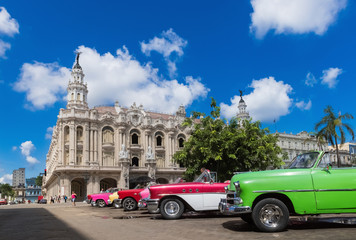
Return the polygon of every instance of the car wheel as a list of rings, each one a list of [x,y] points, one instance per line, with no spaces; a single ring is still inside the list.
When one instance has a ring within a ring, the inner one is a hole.
[[[135,199],[131,198],[128,198],[124,199],[123,203],[123,207],[125,211],[132,211],[137,209],[137,203]]]
[[[100,199],[98,200],[97,201],[97,205],[101,208],[105,207],[106,205],[105,201]]]
[[[184,206],[182,202],[180,200],[176,199],[164,199],[160,206],[160,212],[162,216],[166,219],[172,220],[173,219],[179,219],[182,215],[184,211]]]
[[[113,204],[113,206],[117,209],[121,207],[119,203],[115,201]]]
[[[244,221],[249,224],[254,224],[252,217],[252,214],[244,214],[240,215],[240,218]]]
[[[285,229],[288,223],[289,217],[289,211],[285,204],[281,201],[277,199],[273,198],[267,198],[257,203],[252,212],[252,217],[253,221],[258,229],[265,232],[274,232],[281,231]]]

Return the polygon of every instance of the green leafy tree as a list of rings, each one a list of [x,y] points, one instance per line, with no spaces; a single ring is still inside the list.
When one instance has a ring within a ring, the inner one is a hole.
[[[350,125],[344,122],[344,120],[349,119],[353,119],[352,115],[348,113],[342,114],[344,115],[338,114],[338,115],[333,112],[333,108],[331,106],[327,106],[324,110],[325,115],[315,126],[315,131],[317,131],[318,135],[326,139],[332,146],[336,148],[337,160],[338,168],[341,164],[339,153],[338,144],[338,139],[340,144],[345,143],[345,134],[344,127],[351,135],[354,141],[354,132]]]
[[[35,182],[36,186],[42,186],[42,178],[43,178],[40,174],[38,177],[37,175]]]
[[[277,145],[278,137],[270,134],[268,129],[261,129],[261,122],[251,122],[251,120],[246,120],[242,122],[242,126],[240,126],[236,118],[231,119],[230,123],[226,124],[224,120],[220,119],[220,107],[216,106],[216,101],[212,98],[211,104],[212,110],[210,116],[206,116],[202,113],[194,112],[192,117],[186,120],[182,125],[192,127],[192,133],[188,141],[184,143],[184,148],[176,153],[173,158],[179,164],[187,168],[185,176],[188,180],[192,180],[194,176],[200,172],[201,167],[205,167],[211,170],[218,172],[218,180],[223,181],[231,178],[234,172],[245,171],[263,170],[270,166],[277,168],[284,163],[279,156],[282,152],[281,148]],[[199,116],[201,118],[196,120]]]
[[[0,192],[1,192],[3,196],[9,196],[13,197],[15,194],[15,193],[12,188],[9,184],[0,184]]]

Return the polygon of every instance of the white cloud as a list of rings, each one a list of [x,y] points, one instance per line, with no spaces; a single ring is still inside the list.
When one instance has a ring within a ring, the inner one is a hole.
[[[34,143],[33,145],[32,141],[25,141],[27,142],[23,142],[20,147],[22,155],[24,155],[26,157],[26,161],[30,163],[31,164],[35,164],[40,162],[35,158],[31,156],[31,152],[35,149]]]
[[[257,38],[263,38],[270,30],[274,30],[275,34],[297,34],[314,33],[318,35],[323,35],[327,30],[329,26],[335,22],[338,14],[342,9],[346,8],[347,0],[267,0],[250,0],[254,11],[251,15],[251,20],[250,31],[254,33]]]
[[[54,127],[48,127],[46,133],[45,138],[47,139],[51,139],[52,138],[52,134],[54,129]]]
[[[337,78],[341,73],[342,75],[342,69],[336,68],[330,68],[326,70],[321,71],[323,72],[323,76],[321,77],[322,81],[321,83],[328,86],[330,88],[334,88],[338,82]]]
[[[4,7],[0,7],[0,35],[6,35],[11,37],[15,34],[19,33],[19,25],[17,21],[13,18],[12,19],[10,15]],[[0,39],[0,58],[6,58],[5,54],[8,49],[12,48],[10,44]]]
[[[296,106],[301,110],[310,110],[312,106],[312,103],[310,99],[308,102],[300,101],[296,103]]]
[[[153,68],[150,64],[143,65],[132,57],[126,48],[118,49],[115,56],[108,52],[102,55],[95,50],[81,45],[77,50],[81,52],[80,61],[85,77],[84,81],[88,83],[88,102],[90,106],[113,104],[117,100],[124,106],[131,106],[133,102],[143,105],[145,109],[155,110],[161,112],[174,113],[181,104],[187,106],[200,97],[206,97],[209,90],[201,82],[199,78],[194,78],[190,76],[185,77],[184,83],[179,83],[176,79],[170,80],[164,79],[158,75],[158,69]],[[35,109],[42,109],[55,103],[64,97],[70,74],[70,69],[58,66],[58,64],[46,64],[37,62],[33,64],[25,63],[22,68],[20,77],[15,86],[15,90],[22,92],[26,92],[28,103]]]
[[[288,84],[286,84],[282,81],[277,81],[272,77],[257,80],[253,80],[249,87],[253,88],[253,92],[242,97],[247,105],[247,110],[254,121],[258,120],[266,122],[271,122],[274,120],[278,120],[280,117],[288,114],[293,101],[289,95],[292,91],[292,87]],[[231,100],[231,106],[224,103],[220,103],[222,116],[229,118],[236,116],[238,112],[238,105],[240,97],[236,95]]]
[[[168,30],[161,33],[162,38],[155,37],[147,43],[141,41],[141,48],[142,52],[148,56],[150,55],[151,51],[156,51],[164,56],[167,63],[169,72],[171,77],[175,76],[176,70],[177,70],[176,65],[177,56],[180,57],[184,54],[183,48],[187,45],[187,41],[182,38],[175,33],[172,28]],[[173,55],[176,54],[176,56]]]
[[[0,56],[1,58],[5,58],[5,52],[11,48],[11,45],[9,43],[5,42],[0,39]]]
[[[28,63],[23,64],[21,69],[21,73],[18,81],[14,84],[14,89],[19,92],[26,92],[26,98],[29,103],[31,103],[26,106],[31,109],[44,109],[44,108],[52,105],[63,97],[61,96],[66,93],[66,89],[70,78],[70,70],[64,67],[60,67],[57,63],[52,63],[48,64],[36,62],[32,64]]]
[[[12,149],[14,151],[18,150],[17,149],[17,146],[13,146]]]
[[[0,7],[0,33],[3,34],[10,36],[12,36],[17,33],[19,33],[19,25],[15,18],[11,18],[11,16],[10,15],[4,7]]]
[[[317,82],[317,81],[314,75],[310,72],[309,72],[306,77],[305,83],[308,87],[309,86],[313,87]]]
[[[0,178],[0,182],[1,184],[5,184],[7,183],[11,185],[12,184],[12,180],[13,176],[12,174],[6,174],[1,177]]]

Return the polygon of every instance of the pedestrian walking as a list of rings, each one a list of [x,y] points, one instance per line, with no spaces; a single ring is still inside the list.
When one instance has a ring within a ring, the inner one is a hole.
[[[67,198],[67,196],[65,194],[64,197],[63,197],[66,204]]]
[[[72,192],[71,199],[73,207],[74,206],[76,206],[75,201],[77,197],[76,193],[73,191]]]

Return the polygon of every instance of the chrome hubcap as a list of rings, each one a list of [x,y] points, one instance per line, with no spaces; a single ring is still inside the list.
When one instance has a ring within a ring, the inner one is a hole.
[[[102,200],[101,199],[98,203],[99,207],[104,207],[105,206],[105,202]]]
[[[169,215],[175,215],[179,212],[180,208],[179,204],[177,202],[173,201],[169,201],[165,204],[164,208],[165,212]]]
[[[267,204],[261,209],[259,214],[261,223],[268,227],[274,228],[278,226],[282,217],[283,217],[283,213],[281,209],[276,205],[272,204]]]
[[[130,210],[134,208],[134,202],[131,200],[126,200],[125,203],[125,208]]]

